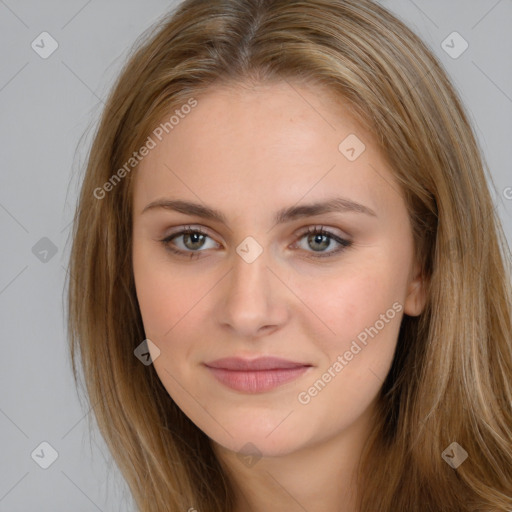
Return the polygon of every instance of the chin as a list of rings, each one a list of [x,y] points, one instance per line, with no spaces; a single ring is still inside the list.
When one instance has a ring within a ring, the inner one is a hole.
[[[266,426],[253,425],[244,425],[235,429],[227,427],[231,436],[224,431],[221,433],[217,429],[213,436],[206,432],[213,441],[224,449],[235,453],[240,456],[249,455],[253,455],[257,457],[275,457],[285,455],[298,449],[307,442],[303,432],[299,431],[302,434],[300,440],[297,436],[297,428],[291,429],[287,428],[282,425],[273,431]]]
[[[245,457],[249,456],[258,459],[262,457],[279,457],[290,453],[296,450],[299,446],[292,440],[288,439],[285,445],[282,439],[271,441],[263,437],[260,439],[248,436],[242,436],[238,437],[213,441],[224,449],[237,454],[237,457],[243,462]]]

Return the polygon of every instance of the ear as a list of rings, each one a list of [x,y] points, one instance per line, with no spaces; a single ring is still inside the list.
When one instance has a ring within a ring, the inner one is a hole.
[[[410,316],[417,316],[421,314],[425,306],[426,300],[426,285],[424,277],[422,276],[419,264],[416,264],[409,281],[404,307],[404,313]]]

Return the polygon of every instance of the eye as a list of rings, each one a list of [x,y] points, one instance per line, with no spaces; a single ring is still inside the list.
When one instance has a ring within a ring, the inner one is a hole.
[[[173,253],[193,259],[200,256],[201,249],[209,249],[214,248],[219,245],[215,243],[210,247],[205,246],[206,239],[211,239],[208,234],[203,231],[199,228],[194,228],[188,226],[184,229],[170,235],[161,241],[165,248]],[[341,252],[352,245],[351,241],[342,238],[322,227],[317,226],[313,226],[299,236],[299,241],[306,237],[307,244],[313,249],[313,257],[318,258],[332,256]],[[339,246],[335,249],[330,251],[323,250],[330,247],[333,241]],[[296,241],[294,247],[299,243]]]
[[[206,238],[210,238],[207,234],[200,229],[188,226],[184,229],[165,238],[161,241],[168,250],[178,255],[187,256],[191,259],[199,256],[199,249],[204,248]],[[179,248],[180,243],[173,242],[182,238],[181,245],[185,249],[175,248],[176,244]],[[208,248],[215,248],[213,247],[205,247]]]
[[[300,239],[301,240],[306,237],[306,242],[313,250],[313,257],[317,257],[319,258],[332,256],[341,252],[352,245],[351,241],[342,238],[320,226],[313,226],[301,234]],[[338,246],[336,249],[329,251],[322,250],[330,247],[333,240]]]

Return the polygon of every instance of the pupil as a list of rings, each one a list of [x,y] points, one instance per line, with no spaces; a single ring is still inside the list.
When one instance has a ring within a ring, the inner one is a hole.
[[[326,243],[324,243],[322,248],[326,248],[328,246],[328,242],[327,238],[328,238],[326,235],[318,234],[314,235],[313,234],[313,239],[314,243],[321,245],[322,243],[322,239],[325,239]]]
[[[196,244],[200,242],[200,237],[204,236],[203,235],[196,233],[189,233],[187,236],[191,239],[191,243],[194,244]]]

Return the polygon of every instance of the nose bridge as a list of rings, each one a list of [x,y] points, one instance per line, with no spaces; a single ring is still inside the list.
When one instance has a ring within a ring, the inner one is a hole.
[[[228,278],[228,284],[224,289],[225,297],[220,302],[222,309],[218,314],[223,323],[228,324],[240,334],[248,336],[256,335],[261,328],[276,325],[281,321],[280,314],[281,309],[275,301],[279,292],[275,288],[279,284],[267,267],[270,263],[268,259],[269,253],[264,248],[249,237],[238,246],[233,257],[233,266]]]
[[[242,243],[237,249],[237,253],[233,259],[233,268],[230,279],[230,297],[237,303],[247,303],[249,298],[252,303],[259,302],[258,308],[264,305],[262,301],[269,301],[271,293],[269,287],[268,271],[267,266],[268,264],[267,251],[263,250],[258,255],[255,251],[254,245],[251,247],[250,243],[245,245]],[[248,304],[244,304],[244,309],[247,305]]]

